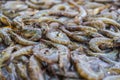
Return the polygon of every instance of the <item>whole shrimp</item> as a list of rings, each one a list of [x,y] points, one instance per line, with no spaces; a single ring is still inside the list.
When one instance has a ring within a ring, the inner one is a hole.
[[[44,78],[42,72],[41,67],[38,61],[35,57],[36,56],[31,56],[30,59],[28,67],[28,71],[31,73],[29,73],[30,77],[31,80],[44,80]]]
[[[28,47],[24,47],[17,51],[11,54],[11,60],[15,59],[17,57],[25,55],[31,55],[32,54],[32,50],[33,46],[26,46]]]
[[[9,31],[10,35],[12,38],[13,39],[18,43],[24,45],[34,45],[38,43],[36,42],[30,41],[23,38],[15,33],[11,31]]]
[[[68,38],[66,34],[59,30],[52,29],[51,31],[51,29],[47,31],[46,36],[48,38],[52,41],[60,44],[65,44],[66,45],[70,43],[70,39]]]
[[[73,62],[74,60],[75,68],[76,68],[78,73],[80,73],[78,74],[86,79],[91,80],[99,80],[103,79],[104,75],[104,73],[103,69],[99,66],[99,72],[95,72],[95,71],[91,69],[91,67],[89,63],[79,58],[80,55],[73,55],[72,58]]]
[[[101,44],[105,44],[109,46],[107,47],[113,47],[113,40],[108,38],[102,37],[96,37],[98,38],[94,38],[89,41],[89,46],[93,51],[98,52],[102,52],[101,48],[100,50],[99,47]]]

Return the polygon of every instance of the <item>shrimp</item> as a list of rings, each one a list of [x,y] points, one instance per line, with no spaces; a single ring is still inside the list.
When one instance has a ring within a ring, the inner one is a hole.
[[[77,9],[79,13],[80,14],[76,16],[74,20],[76,21],[74,22],[78,24],[82,22],[83,21],[81,20],[87,16],[87,13],[83,6],[79,6],[72,0],[68,0],[68,4],[69,3],[75,6]]]
[[[49,14],[50,15],[63,16],[69,17],[72,18],[76,16],[77,15],[79,14],[76,12],[74,12],[70,13],[72,12],[60,11],[50,11]]]
[[[21,34],[26,37],[30,37],[30,39],[28,40],[32,41],[36,41],[40,39],[42,35],[42,33],[41,29],[37,28],[26,27],[22,30],[23,34],[22,32]]]
[[[69,64],[70,59],[69,61],[70,58],[70,53],[69,55],[70,51],[66,46],[59,44],[53,43],[49,41],[45,40],[42,40],[42,41],[47,43],[48,44],[53,46],[57,48],[59,52],[58,57],[59,61],[58,59],[59,63],[59,67],[64,69],[65,71],[66,67],[68,70]]]
[[[0,55],[1,59],[0,57],[0,69],[3,65],[4,67],[3,63],[8,60],[10,59],[11,54],[15,47],[16,46],[11,46],[7,48],[2,51]]]
[[[19,76],[23,79],[29,80],[27,70],[27,66],[24,64],[20,62],[21,63],[17,63],[16,65],[17,69],[16,69]]]
[[[99,80],[103,79],[104,75],[104,71],[103,71],[102,67],[99,66],[99,72],[95,72],[95,71],[91,69],[91,67],[89,63],[79,58],[79,55],[74,55],[73,57],[72,55],[73,62],[74,60],[75,68],[76,68],[78,73],[80,73],[78,74],[86,79],[91,80]]]
[[[15,33],[11,31],[9,31],[11,37],[18,43],[24,45],[34,45],[38,43],[36,42],[30,41],[23,38]]]
[[[89,41],[88,40],[86,37],[79,35],[73,33],[67,30],[63,27],[60,27],[60,29],[70,37],[75,40],[81,42]]]
[[[120,28],[120,24],[117,22],[115,20],[103,17],[99,17],[97,18],[93,18],[96,20],[100,20],[107,24],[110,24],[115,26],[116,27]]]
[[[5,41],[3,42],[7,45],[9,45],[13,42],[12,41],[8,33],[8,31],[11,31],[11,28],[3,27],[5,28],[1,28],[0,31],[0,37]]]
[[[89,41],[89,46],[93,51],[97,52],[101,52],[103,51],[99,49],[99,47],[101,44],[105,44],[109,46],[107,47],[113,47],[113,40],[108,38],[102,37],[97,37],[99,38],[94,38]]]
[[[97,30],[101,30],[105,29],[105,25],[106,26],[103,22],[104,21],[97,20],[95,21],[88,21],[83,23],[84,25],[88,25],[97,29]]]
[[[12,26],[12,22],[9,18],[5,16],[1,13],[0,14],[0,21],[6,25],[8,26]]]
[[[38,61],[35,57],[36,56],[31,56],[30,59],[28,67],[28,71],[31,73],[29,73],[30,77],[31,80],[44,80],[44,78],[42,72],[41,67]]]
[[[26,46],[28,47],[24,47],[17,51],[11,54],[11,60],[12,60],[17,57],[25,55],[31,55],[32,54],[32,50],[33,46]]]
[[[70,43],[70,39],[68,38],[66,34],[59,30],[53,30],[49,29],[51,30],[47,31],[46,36],[48,38],[52,41],[57,43],[66,45]]]

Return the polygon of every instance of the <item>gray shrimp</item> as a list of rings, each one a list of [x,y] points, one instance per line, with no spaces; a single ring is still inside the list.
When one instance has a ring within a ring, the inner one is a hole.
[[[30,37],[29,40],[31,41],[35,41],[39,40],[42,36],[42,33],[41,29],[37,28],[25,27],[24,27],[21,34],[26,37]]]
[[[11,37],[18,43],[24,45],[34,45],[38,43],[36,42],[30,41],[23,38],[15,33],[11,31],[9,31]]]
[[[25,55],[31,55],[32,54],[32,50],[33,46],[26,46],[28,47],[24,47],[17,51],[11,54],[11,60],[12,60],[17,57]]]
[[[44,80],[44,78],[42,72],[41,67],[38,61],[35,57],[36,56],[31,56],[30,59],[28,67],[28,71],[31,73],[29,73],[30,77],[31,80]]]
[[[49,29],[51,30],[47,31],[46,36],[48,38],[52,41],[60,44],[65,44],[66,45],[70,43],[70,39],[68,38],[66,34],[59,30],[55,30],[51,29],[53,30]]]
[[[5,28],[0,29],[0,37],[5,41],[3,42],[7,45],[9,45],[13,42],[12,41],[9,34],[8,35],[8,31],[11,31],[11,28],[3,27]]]
[[[105,44],[109,46],[107,47],[113,47],[113,40],[108,38],[102,37],[96,37],[98,38],[94,38],[89,41],[89,46],[93,51],[98,52],[102,52],[101,48],[100,50],[99,47],[101,44]]]

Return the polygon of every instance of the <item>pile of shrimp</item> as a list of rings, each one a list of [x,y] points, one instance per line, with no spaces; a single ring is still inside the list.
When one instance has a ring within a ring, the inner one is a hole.
[[[22,1],[18,0],[16,1],[0,1],[0,80],[120,80],[120,23],[120,0],[26,0]]]

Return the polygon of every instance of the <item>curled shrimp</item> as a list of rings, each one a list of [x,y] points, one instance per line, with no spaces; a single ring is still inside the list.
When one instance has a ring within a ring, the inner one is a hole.
[[[91,80],[99,80],[103,79],[104,75],[104,72],[100,66],[99,65],[99,70],[100,71],[96,72],[95,71],[91,69],[91,65],[87,62],[79,58],[79,55],[73,55],[72,58],[74,62],[75,66],[75,68],[76,68],[78,73],[80,73],[78,74],[86,79]]]
[[[18,43],[24,45],[33,45],[38,43],[36,42],[30,41],[23,38],[15,33],[11,31],[9,31],[11,37]]]
[[[79,6],[72,0],[68,0],[68,4],[69,3],[75,6],[77,9],[79,13],[75,18],[75,20],[74,21],[78,24],[82,22],[82,19],[86,17],[87,15],[87,13],[84,7],[83,6]]]
[[[12,41],[9,34],[8,35],[8,31],[11,31],[11,28],[3,27],[5,28],[1,28],[0,31],[0,36],[4,41],[6,45],[10,45],[12,42]]]
[[[76,16],[77,15],[79,14],[76,12],[74,12],[70,13],[72,12],[60,11],[51,11],[50,10],[49,15],[51,15],[64,16],[72,18]]]
[[[42,35],[42,33],[41,29],[37,28],[25,27],[23,28],[25,29],[23,29],[21,34],[26,37],[28,38],[30,39],[28,40],[32,41],[36,41],[40,39]],[[30,37],[31,38],[29,38],[29,37]]]
[[[0,55],[1,56],[0,61],[0,69],[2,67],[4,62],[10,59],[11,54],[15,47],[16,46],[11,46],[7,48],[2,51]]]
[[[64,28],[65,27],[60,27],[60,29],[70,37],[75,40],[80,42],[84,42],[89,40],[85,37],[80,35],[75,35],[77,34],[72,33]]]
[[[1,13],[0,14],[0,21],[6,25],[8,26],[12,26],[12,21],[7,17]]]
[[[68,38],[66,34],[59,30],[53,30],[49,29],[51,30],[47,31],[46,36],[48,38],[52,41],[60,44],[65,44],[66,45],[70,43],[70,39]]]
[[[107,47],[113,47],[113,40],[108,38],[102,37],[97,37],[99,38],[94,38],[89,41],[89,46],[93,51],[98,52],[102,52],[101,48],[100,50],[99,47],[101,44],[105,44],[109,46]]]
[[[28,69],[30,73],[29,72],[30,78],[30,79],[35,80],[44,80],[44,79],[41,68],[39,67],[41,67],[38,61],[35,57],[36,56],[31,56],[30,59],[28,67]]]
[[[116,27],[120,28],[120,24],[117,22],[115,20],[103,17],[98,17],[100,18],[95,18],[95,20],[100,20],[107,24],[110,24],[115,26]]]
[[[57,53],[59,53],[58,56],[59,61],[58,59],[59,65],[59,67],[64,69],[65,71],[66,67],[68,70],[69,65],[70,53],[69,55],[70,51],[66,46],[59,44],[53,43],[49,41],[45,40],[42,40],[42,41],[47,43],[48,45],[52,45],[57,48],[59,52]]]
[[[98,30],[105,29],[105,25],[102,21],[98,20],[94,21],[88,21],[83,23],[83,24],[88,26],[88,25],[92,27],[94,27]]]
[[[17,66],[17,70],[16,68],[18,74],[22,79],[26,79],[29,80],[27,70],[27,66],[24,64],[20,62],[21,63],[17,63],[16,66]]]
[[[17,57],[25,55],[29,55],[32,54],[32,50],[33,46],[26,46],[28,47],[24,47],[17,51],[11,54],[11,60],[12,60]]]

